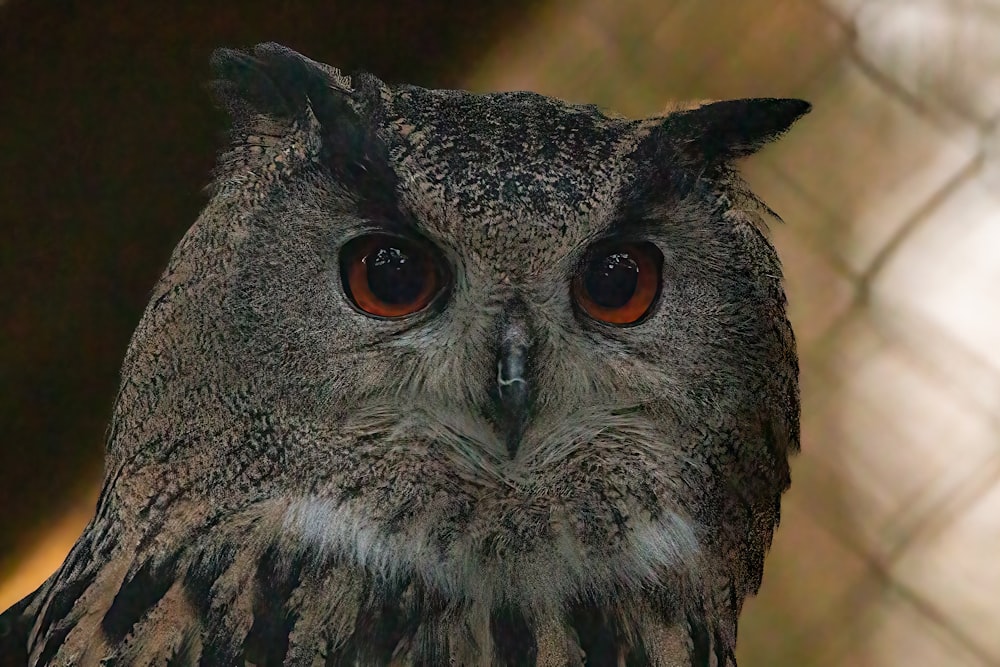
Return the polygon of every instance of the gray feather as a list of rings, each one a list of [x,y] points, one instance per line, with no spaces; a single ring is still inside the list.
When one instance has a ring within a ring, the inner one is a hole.
[[[368,74],[349,76],[271,43],[248,53],[218,52],[216,92],[233,117],[232,144],[220,159],[210,202],[174,252],[127,350],[108,442],[105,483],[97,513],[60,570],[31,597],[3,615],[12,658],[33,665],[146,664],[365,665],[732,665],[742,600],[757,591],[799,435],[798,367],[776,253],[766,237],[763,205],[747,191],[730,163],[783,133],[809,106],[797,100],[742,100],[630,121],[531,93],[474,94],[385,84]],[[405,236],[433,251],[444,285],[429,307],[394,319],[366,315],[345,289],[341,250],[350,240],[376,232]],[[663,257],[655,302],[635,326],[610,326],[582,313],[571,288],[594,245],[616,239],[652,244]],[[524,391],[504,403],[496,369],[515,368]],[[518,420],[499,419],[497,411],[520,411]]]

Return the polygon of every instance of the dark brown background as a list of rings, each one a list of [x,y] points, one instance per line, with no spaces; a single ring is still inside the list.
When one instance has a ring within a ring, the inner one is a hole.
[[[27,536],[38,532],[100,477],[104,432],[117,386],[120,360],[153,285],[175,245],[205,202],[203,193],[225,123],[205,90],[210,52],[217,46],[247,47],[262,41],[277,41],[346,70],[367,69],[390,81],[406,81],[428,86],[456,86],[504,29],[522,18],[526,0],[321,2],[245,1],[220,5],[200,2],[90,2],[16,2],[0,7],[0,301],[0,573],[13,561]]]

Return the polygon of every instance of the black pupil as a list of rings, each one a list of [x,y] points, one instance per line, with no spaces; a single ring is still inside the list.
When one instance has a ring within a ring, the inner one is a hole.
[[[631,258],[627,252],[621,252],[608,255],[591,262],[584,278],[584,285],[591,299],[598,305],[605,308],[618,308],[627,304],[634,294],[637,285],[639,268],[637,263]]]
[[[368,286],[373,295],[385,303],[397,305],[413,303],[424,290],[426,277],[423,263],[419,254],[409,255],[404,248],[393,246],[383,246],[378,248],[364,259],[367,269]]]

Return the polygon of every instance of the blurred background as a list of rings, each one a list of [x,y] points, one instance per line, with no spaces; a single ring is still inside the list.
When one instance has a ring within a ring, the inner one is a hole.
[[[152,286],[177,241],[196,217],[225,122],[203,89],[211,48],[275,40],[347,70],[367,68],[387,80],[479,90],[529,89],[638,116],[655,114],[673,99],[800,95],[816,107],[785,139],[748,161],[743,169],[754,188],[786,220],[771,230],[782,255],[802,360],[803,444],[759,597],[748,603],[741,626],[741,666],[1000,666],[1000,11],[1000,0],[583,0],[444,2],[282,2],[251,0],[222,7],[206,3],[0,2],[0,471],[0,610],[32,590],[57,567],[94,509],[104,437],[124,350]]]

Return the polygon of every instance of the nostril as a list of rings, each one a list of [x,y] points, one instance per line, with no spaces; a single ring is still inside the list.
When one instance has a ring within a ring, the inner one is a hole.
[[[527,350],[522,346],[511,346],[501,346],[500,357],[497,366],[497,383],[501,398],[507,392],[522,390],[526,387],[525,370],[526,372]]]

